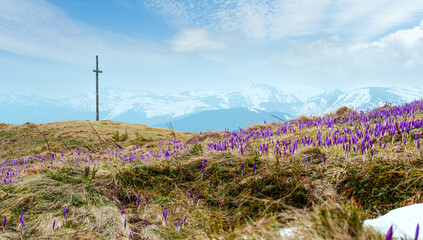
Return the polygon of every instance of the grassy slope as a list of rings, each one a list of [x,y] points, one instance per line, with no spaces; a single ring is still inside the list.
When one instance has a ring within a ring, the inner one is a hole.
[[[412,153],[397,154],[396,150],[404,149],[403,145],[395,146],[402,138],[394,138],[383,151],[376,148],[374,157],[353,153],[346,156],[340,147],[324,147],[300,146],[298,152],[280,159],[278,166],[274,154],[259,155],[251,146],[244,155],[230,151],[211,154],[206,148],[207,144],[224,138],[225,132],[213,133],[207,138],[192,134],[177,133],[177,138],[187,144],[195,139],[200,141],[188,152],[177,156],[175,160],[162,160],[138,161],[128,164],[114,157],[103,158],[87,152],[82,155],[102,160],[88,169],[100,168],[92,180],[84,173],[86,166],[72,161],[75,154],[67,153],[63,159],[58,159],[54,165],[42,164],[23,174],[22,180],[14,184],[0,185],[0,217],[9,216],[7,231],[0,236],[7,239],[31,238],[38,239],[125,239],[132,231],[134,239],[174,239],[181,238],[198,239],[211,238],[236,239],[243,235],[251,239],[279,239],[277,229],[287,226],[302,224],[309,226],[307,232],[300,233],[296,238],[311,239],[383,239],[385,238],[359,225],[366,216],[377,216],[397,207],[422,201],[423,177],[423,159],[411,141],[407,143],[407,149],[413,149]],[[99,149],[102,145],[87,122],[67,121],[40,125],[39,128],[50,142],[53,151],[63,151],[66,145],[57,139],[60,135],[63,141],[75,148]],[[1,159],[38,154],[46,151],[46,145],[41,135],[28,124],[0,126]],[[130,147],[134,142],[157,149],[156,139],[173,138],[168,129],[155,129],[146,126],[112,122],[91,122],[103,139],[111,139],[117,129],[122,134],[126,128],[129,136],[126,141],[116,143]],[[271,138],[276,139],[299,139],[301,134],[316,137],[315,126]],[[25,212],[25,232],[21,234],[18,225],[21,211]],[[187,221],[181,229],[174,229],[178,219],[187,216]],[[256,129],[277,128],[278,125],[252,125]],[[162,208],[168,211],[167,225],[163,225]],[[55,234],[50,230],[53,218],[57,221]],[[144,199],[149,193],[151,197],[148,206],[144,208]],[[198,164],[205,159],[209,160],[202,171]],[[186,194],[191,188],[194,196],[187,201]],[[137,206],[137,195],[142,195],[141,206]],[[62,207],[67,208],[67,216],[64,222]],[[122,206],[126,209],[123,218],[119,212]],[[309,156],[307,167],[304,163],[305,153]],[[127,219],[127,230],[123,228],[123,219]],[[408,164],[407,156],[412,158],[412,166]],[[262,140],[249,141],[253,146]],[[415,115],[418,120],[423,117],[420,112]],[[321,161],[325,155],[327,159],[326,165]],[[322,133],[327,133],[329,129],[324,127]],[[83,144],[70,144],[82,140]],[[110,141],[107,147],[115,147]],[[254,164],[257,172],[251,172]],[[200,196],[199,200],[195,197],[198,191]],[[345,126],[336,125],[340,130]],[[244,171],[239,167],[244,163]],[[356,199],[352,204],[349,199]]]
[[[21,125],[7,124],[0,123],[0,158],[1,160],[41,154],[47,151],[49,146],[51,151],[58,152],[63,152],[70,148],[91,151],[97,150],[101,147],[118,147],[114,142],[122,146],[129,146],[133,144],[140,145],[145,145],[166,138],[173,138],[172,131],[168,129],[155,128],[140,124],[134,124],[119,122],[104,120],[106,121],[64,121],[41,124],[26,123]],[[190,136],[190,134],[176,131],[175,132],[177,138],[185,138]],[[129,137],[124,141],[122,141],[122,136],[126,131]],[[116,141],[115,137],[118,131],[120,140]],[[102,142],[97,137],[95,131],[100,135]],[[48,147],[42,134],[47,139],[49,145]]]

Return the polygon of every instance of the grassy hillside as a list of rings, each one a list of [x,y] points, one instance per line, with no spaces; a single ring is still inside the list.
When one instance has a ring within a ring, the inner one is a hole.
[[[154,143],[158,140],[174,138],[173,132],[176,138],[185,138],[191,135],[189,134],[162,128],[155,128],[144,125],[110,121],[104,121],[64,121],[41,124],[26,123],[21,125],[7,124],[0,123],[0,159],[9,159],[35,155],[45,153],[49,151],[54,152],[64,152],[68,149],[81,149],[89,152],[112,147],[121,147],[133,145],[138,145],[143,146],[150,143]]]
[[[303,117],[288,122],[263,124],[232,132],[210,132],[190,134],[138,125],[105,121],[97,122],[65,121],[39,125],[0,125],[1,178],[0,191],[0,217],[7,217],[5,231],[0,234],[0,238],[11,239],[254,239],[280,239],[279,229],[291,226],[305,226],[291,239],[385,239],[384,235],[362,226],[364,219],[377,216],[397,207],[422,202],[423,176],[423,160],[420,149],[423,121],[423,102],[416,101],[402,106],[390,106],[365,112],[357,112],[344,108],[332,114],[313,118]],[[125,128],[128,136],[124,138]]]

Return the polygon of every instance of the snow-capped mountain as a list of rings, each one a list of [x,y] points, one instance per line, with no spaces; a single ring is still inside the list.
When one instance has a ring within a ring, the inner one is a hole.
[[[275,120],[271,115],[275,115],[283,119],[287,119],[303,115],[318,115],[333,111],[343,106],[365,110],[381,106],[387,102],[394,103],[401,103],[423,98],[423,89],[415,87],[411,88],[388,87],[369,87],[346,91],[337,90],[329,91],[302,86],[294,88],[278,88],[262,84],[258,84],[238,90],[213,90],[185,91],[159,95],[148,91],[138,91],[106,88],[100,90],[100,118],[105,119],[157,126],[167,121],[178,121],[179,129],[189,131],[195,118],[198,123],[202,119],[200,125],[195,126],[195,131],[202,127],[208,130],[217,130],[222,128],[223,124],[228,124],[228,128],[233,128],[236,123],[241,127],[258,122],[259,117],[266,121]],[[89,93],[69,98],[65,98],[57,100],[44,98],[37,96],[27,96],[12,94],[0,94],[0,122],[20,124],[26,122],[35,122],[39,123],[73,119],[78,120],[93,119],[95,115],[95,93]],[[218,126],[205,121],[224,117],[226,120]],[[182,126],[184,122],[191,123],[186,126]],[[247,115],[245,111],[250,111]]]

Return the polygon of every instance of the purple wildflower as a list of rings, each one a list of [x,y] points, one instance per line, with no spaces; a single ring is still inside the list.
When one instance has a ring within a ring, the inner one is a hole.
[[[187,218],[187,216],[185,214],[183,221],[184,224]]]
[[[127,222],[125,218],[124,223],[124,228],[126,231],[126,228]]]
[[[307,155],[305,155],[305,165],[307,168]]]
[[[323,160],[325,165],[326,161],[326,156],[325,155]]]
[[[63,210],[63,214],[65,221],[66,219],[66,207],[64,207]]]
[[[147,227],[148,223],[147,219],[146,221],[145,219],[145,227]]]
[[[130,230],[130,239],[134,238],[132,236],[132,232]]]
[[[6,226],[7,222],[7,218],[5,215],[3,223],[3,231],[4,233]]]
[[[418,222],[415,234],[415,236],[414,240],[418,240],[419,234],[419,224]]]
[[[212,180],[210,180],[210,188],[212,185]]]
[[[121,214],[123,217],[124,211],[124,207],[122,205],[121,210]]]
[[[392,224],[388,231],[386,236],[386,240],[391,240],[392,239],[393,231],[393,227]]]
[[[163,214],[164,222],[166,222],[167,216],[167,212],[163,207],[163,212],[162,210]]]
[[[149,194],[146,199],[146,203],[147,205],[150,197],[150,194]]]
[[[52,229],[53,233],[54,232],[56,221],[55,219],[53,222]]]
[[[139,193],[138,195],[137,204],[139,207],[140,203],[141,197]]]
[[[20,221],[22,229],[22,233],[24,230],[24,221],[23,212],[22,210],[20,217]]]

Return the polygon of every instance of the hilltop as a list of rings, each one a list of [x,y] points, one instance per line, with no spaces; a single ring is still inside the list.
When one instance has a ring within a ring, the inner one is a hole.
[[[285,122],[258,124],[234,131],[187,133],[142,125],[113,122],[64,121],[44,124],[0,125],[1,182],[0,189],[0,217],[7,217],[5,230],[0,237],[7,239],[198,239],[282,239],[278,230],[292,226],[303,226],[291,239],[385,239],[385,235],[363,226],[364,219],[378,216],[398,207],[423,202],[423,160],[420,149],[423,123],[423,101],[415,101],[397,106],[389,105],[373,110],[361,111],[345,108],[317,117],[302,117]]]
[[[87,152],[97,150],[101,148],[116,147],[120,148],[124,146],[138,145],[142,146],[150,143],[154,143],[158,140],[175,138],[185,138],[191,136],[192,134],[175,131],[171,129],[148,127],[150,126],[139,124],[134,124],[105,120],[103,121],[62,121],[43,124],[26,123],[21,125],[9,124],[0,123],[0,159],[9,159],[35,155],[43,153],[49,150],[53,152],[65,152],[69,149],[81,149]]]

